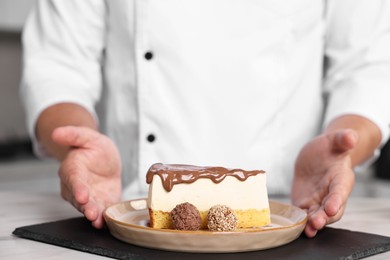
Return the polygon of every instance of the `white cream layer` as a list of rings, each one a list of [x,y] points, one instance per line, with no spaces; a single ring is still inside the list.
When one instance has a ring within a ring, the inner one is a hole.
[[[250,177],[245,181],[241,181],[232,176],[228,176],[221,182],[217,184],[206,178],[201,178],[190,184],[178,184],[174,185],[172,190],[168,193],[163,187],[161,179],[158,175],[155,175],[152,182],[149,187],[148,202],[148,207],[157,210],[169,212],[177,205],[181,203],[188,202],[196,206],[199,211],[207,211],[213,206],[219,204],[226,205],[234,209],[256,209],[261,210],[269,207],[266,185],[266,174],[258,174]]]

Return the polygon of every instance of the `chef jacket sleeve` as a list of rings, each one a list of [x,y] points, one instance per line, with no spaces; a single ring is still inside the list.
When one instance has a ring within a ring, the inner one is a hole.
[[[33,141],[34,149],[39,156],[44,156],[45,152],[36,140],[35,131],[35,126],[37,119],[42,111],[52,105],[63,102],[75,103],[84,107],[96,118],[94,107],[100,97],[102,85],[101,64],[103,57],[105,24],[104,20],[105,12],[104,2],[100,0],[38,0],[35,8],[30,15],[24,28],[22,41],[23,47],[23,67],[20,94],[26,111],[28,131]]]
[[[382,135],[382,145],[386,142],[389,134],[390,112],[390,14],[390,1],[384,0],[329,0],[327,4],[327,10],[325,15],[326,23],[326,39],[325,52],[327,63],[327,71],[325,75],[324,92],[327,97],[327,107],[324,122],[326,126],[332,119],[345,114],[355,114],[363,116],[375,123],[380,128]]]

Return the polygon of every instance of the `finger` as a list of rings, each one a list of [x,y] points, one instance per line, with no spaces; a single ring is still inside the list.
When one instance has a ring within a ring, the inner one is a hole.
[[[104,215],[100,215],[96,220],[92,222],[92,226],[98,229],[100,229],[104,227],[105,226],[105,222],[103,216]]]
[[[329,188],[329,193],[324,199],[322,203],[324,210],[329,217],[336,217],[337,215],[341,216],[347,203],[349,196],[352,191],[354,185],[355,177],[354,172],[350,171],[344,171],[335,176],[331,182]]]
[[[70,203],[77,209],[84,214],[84,208],[83,206],[89,202],[89,192],[88,187],[84,184],[82,179],[82,175],[78,174],[77,175],[69,171],[64,171],[63,168],[64,166],[62,165],[59,170],[58,174],[60,178],[61,182],[61,196]]]
[[[327,219],[327,224],[330,224],[340,220],[344,212],[349,195],[350,191],[353,188],[346,187],[340,184],[336,184],[338,185],[332,185],[330,188],[329,196],[324,200],[323,205],[324,212],[326,213]]]
[[[100,228],[104,227],[105,221],[104,223],[103,213],[106,207],[104,202],[102,201],[95,201],[92,199],[86,206],[85,204],[85,209],[84,214],[87,219],[91,221],[93,227],[100,229]]]
[[[340,220],[344,212],[345,207],[341,206],[340,208],[331,209],[334,210],[335,214],[329,215],[326,211],[324,207],[320,207],[317,209],[313,211],[309,212],[309,217],[308,222],[305,228],[305,232],[306,236],[310,237],[314,237],[317,233],[317,232],[325,227],[325,226]]]
[[[86,218],[90,221],[92,221],[92,222],[97,220],[99,216],[99,209],[97,204],[92,201],[88,202],[90,203],[84,205],[83,207],[84,211],[83,212]]]
[[[60,185],[61,191],[61,197],[65,200],[69,202],[74,206],[75,206],[73,202],[72,196],[71,193],[67,187],[62,181]]]
[[[75,208],[80,212],[83,213],[83,209],[81,204],[77,203],[73,196],[71,192],[68,188],[64,183],[61,183],[61,195],[63,199],[67,201]]]
[[[337,216],[331,217],[329,217],[322,206],[318,207],[315,207],[310,210],[308,214],[309,216],[307,224],[305,228],[305,232],[306,236],[310,238],[313,237],[328,224],[334,222],[333,219]]]
[[[98,212],[100,211],[95,203],[89,201],[86,203],[81,203],[77,201],[76,197],[72,195],[72,193],[65,184],[61,183],[61,194],[64,199],[68,201],[80,212],[90,221],[91,221],[93,226],[96,228],[101,228],[104,226],[104,222],[102,219],[102,214]]]
[[[97,217],[96,220],[92,221],[91,222],[92,226],[97,229],[100,229],[104,227],[105,223],[104,219],[103,219],[102,215],[99,215],[98,219]]]
[[[104,222],[103,220],[102,213],[104,209],[104,202],[100,203],[93,198],[93,196],[88,189],[87,186],[76,178],[75,177],[76,181],[68,181],[73,185],[66,185],[66,183],[62,183],[64,192],[65,191],[64,195],[71,204],[82,213],[83,213],[86,218],[91,221],[93,226],[97,228],[100,228],[104,226]],[[69,178],[70,180],[73,178]]]
[[[92,226],[98,229],[103,228],[105,224],[104,218],[103,217],[103,213],[104,209],[100,208],[99,210],[95,212],[96,214],[96,218],[94,220],[90,220],[92,221]]]
[[[357,132],[351,129],[342,129],[344,130],[340,130],[335,133],[333,145],[334,145],[334,150],[338,152],[343,153],[352,149],[357,146],[358,138]]]
[[[325,212],[328,217],[332,217],[338,214],[344,203],[342,196],[338,194],[330,194],[325,200],[323,207]]]
[[[65,146],[82,147],[87,145],[90,141],[95,140],[97,136],[97,132],[89,128],[85,127],[67,126],[63,126],[65,127],[59,127],[54,130],[52,134],[52,140],[56,143]]]
[[[319,231],[313,228],[309,225],[307,225],[304,230],[305,235],[309,238],[311,238],[315,237],[318,232]]]
[[[68,185],[62,182],[61,183],[61,196],[66,200],[72,203],[72,205],[76,207],[79,211],[83,212],[80,208],[87,203],[88,203],[89,199],[89,194],[87,189],[82,185],[78,187],[68,187]]]
[[[82,172],[77,172],[77,174],[71,171],[66,171],[62,169],[63,167],[61,166],[59,171],[59,175],[61,182],[66,188],[66,194],[63,194],[69,198],[69,196],[76,201],[76,203],[80,204],[84,204],[88,202],[89,196],[89,190],[87,186],[88,185],[85,185],[83,179],[82,181],[83,176]]]
[[[318,231],[322,230],[325,226],[335,222],[339,220],[343,214],[343,210],[340,210],[335,216],[331,217],[327,216],[327,215],[324,210],[319,210],[309,217],[308,223],[307,224],[305,228],[305,233],[308,237],[312,237],[316,235]]]
[[[315,210],[311,209],[308,214],[309,216],[309,218],[305,228],[305,232],[306,236],[310,238],[315,236],[319,230],[321,230],[326,224],[326,218],[324,213],[322,209],[320,208],[316,208]]]

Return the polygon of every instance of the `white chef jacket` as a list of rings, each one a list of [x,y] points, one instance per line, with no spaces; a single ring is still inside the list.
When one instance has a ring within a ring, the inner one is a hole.
[[[38,116],[47,107],[59,102],[72,102],[83,106],[99,119],[101,129],[115,141],[120,150],[124,165],[123,176],[125,185],[130,184],[133,194],[146,192],[145,175],[150,165],[157,162],[190,164],[266,170],[269,193],[289,193],[294,161],[300,148],[311,138],[319,133],[324,124],[343,114],[359,114],[373,121],[382,130],[383,142],[387,139],[390,114],[390,1],[382,0],[155,0],[39,0],[37,7],[29,18],[24,31],[24,65],[21,92],[27,112],[29,131],[39,153],[44,153],[34,135],[34,127]]]

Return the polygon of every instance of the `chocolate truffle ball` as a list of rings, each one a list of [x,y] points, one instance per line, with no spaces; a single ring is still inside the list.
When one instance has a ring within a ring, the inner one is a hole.
[[[238,221],[237,217],[235,213],[232,209],[227,206],[223,205],[217,205],[215,206],[214,206],[209,210],[207,218],[208,222],[208,229],[212,231],[233,231],[236,229]]]
[[[180,204],[179,204],[172,210],[170,214],[173,226],[174,229],[181,230],[199,230],[201,226],[201,219],[200,214],[197,208],[193,205],[187,202],[184,203]]]

